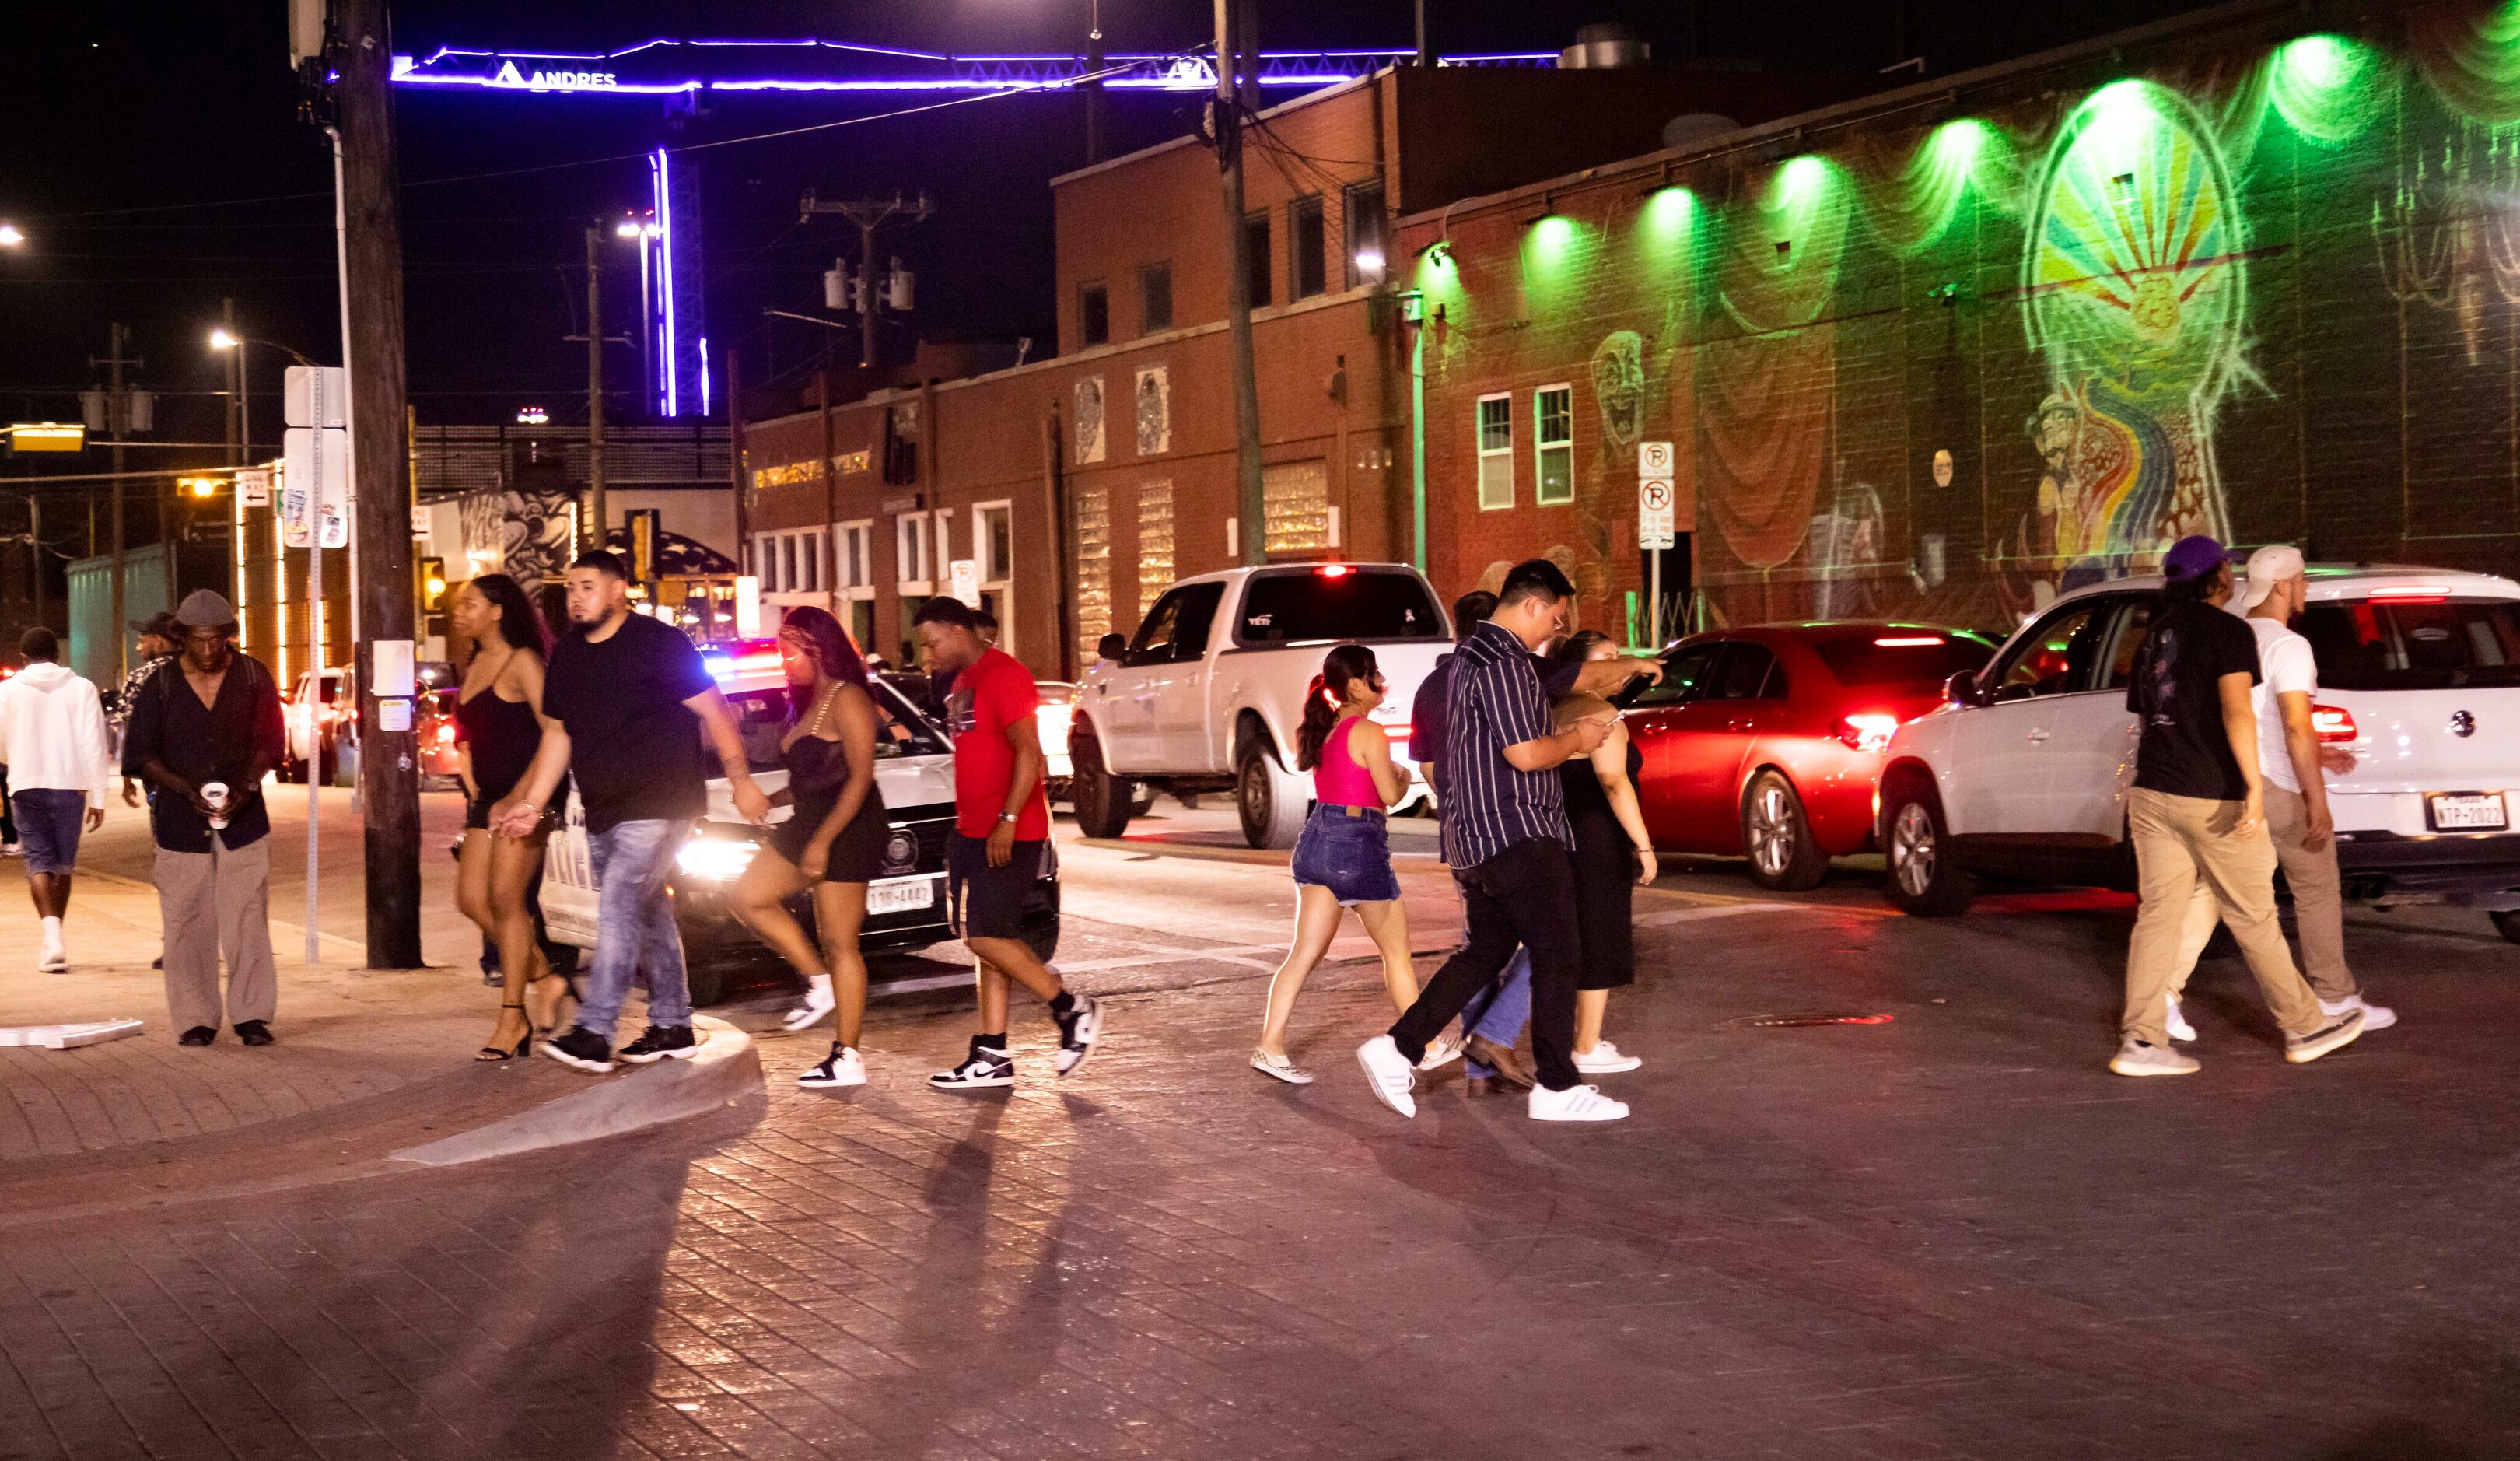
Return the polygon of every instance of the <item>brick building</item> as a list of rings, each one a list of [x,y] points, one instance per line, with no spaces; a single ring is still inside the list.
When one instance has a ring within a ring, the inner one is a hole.
[[[1053,360],[889,389],[746,425],[743,441],[749,560],[768,606],[835,602],[860,641],[884,658],[905,656],[909,615],[967,562],[1012,651],[1043,675],[1067,675],[1106,629],[1132,630],[1143,609],[1174,578],[1237,563],[1234,417],[1225,313],[1229,250],[1213,154],[1189,137],[1054,179],[1059,350]],[[1671,118],[1702,112],[1754,120],[1850,92],[1846,83],[1717,68],[1396,70],[1324,90],[1262,113],[1246,137],[1246,190],[1270,553],[1406,560],[1413,550],[1408,343],[1384,262],[1393,217],[1655,146]]]
[[[2318,557],[2520,569],[2520,231],[2507,201],[2520,186],[2520,50],[2494,5],[2325,8],[2247,3],[1404,216],[1393,263],[1425,293],[1427,471],[1449,530],[1435,533],[1438,585],[1461,588],[1544,544],[1575,573],[1590,622],[1620,632],[1645,574],[1635,532],[1638,442],[1674,442],[1681,525],[1708,614],[1732,621],[1891,613],[2000,627],[2072,584],[2149,568],[2178,535],[2203,530],[2239,544],[2297,541]]]

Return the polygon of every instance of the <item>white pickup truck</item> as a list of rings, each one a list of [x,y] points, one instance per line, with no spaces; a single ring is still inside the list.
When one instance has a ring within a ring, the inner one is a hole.
[[[1311,802],[1310,777],[1294,771],[1294,747],[1305,696],[1328,647],[1350,641],[1372,647],[1389,689],[1373,719],[1391,731],[1396,753],[1406,747],[1410,708],[1420,681],[1451,645],[1449,621],[1423,575],[1402,564],[1322,564],[1242,568],[1182,580],[1163,595],[1144,620],[1121,662],[1090,669],[1080,685],[1070,736],[1073,801],[1079,824],[1090,837],[1117,837],[1126,829],[1138,786],[1147,784],[1177,795],[1234,790],[1245,839],[1254,847],[1291,847]],[[1394,754],[1411,783],[1404,809],[1432,798],[1416,765]]]

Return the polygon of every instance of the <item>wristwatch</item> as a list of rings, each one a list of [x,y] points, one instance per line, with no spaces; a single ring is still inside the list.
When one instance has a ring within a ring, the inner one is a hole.
[[[1016,823],[1019,818],[1016,812],[1001,812],[997,819],[998,825],[1011,825]]]

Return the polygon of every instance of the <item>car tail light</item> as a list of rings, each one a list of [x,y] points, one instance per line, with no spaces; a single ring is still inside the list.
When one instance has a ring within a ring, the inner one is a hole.
[[[2370,599],[2377,602],[2404,603],[2445,603],[2451,595],[2448,587],[2437,585],[2390,585],[2371,588],[2367,594]]]
[[[455,743],[456,735],[456,727],[450,723],[441,723],[437,728],[436,739],[441,746],[451,746]]]
[[[1910,648],[1940,647],[1948,641],[1941,635],[1923,635],[1919,636],[1896,636],[1876,638],[1873,642],[1876,647],[1895,648]]]
[[[2350,711],[2342,708],[2314,705],[2312,711],[2312,724],[2318,739],[2323,744],[2348,744],[2358,739],[2359,731]]]
[[[1354,571],[1352,568],[1343,564],[1329,564],[1318,568],[1316,571],[1319,576],[1333,579],[1342,578]]]
[[[1837,738],[1854,750],[1877,753],[1885,749],[1900,723],[1898,716],[1885,713],[1861,713],[1845,717]]]

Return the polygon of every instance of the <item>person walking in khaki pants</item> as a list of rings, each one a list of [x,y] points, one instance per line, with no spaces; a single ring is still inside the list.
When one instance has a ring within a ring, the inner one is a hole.
[[[2261,678],[2255,636],[2224,608],[2232,594],[2232,574],[2221,543],[2192,535],[2176,543],[2165,558],[2165,604],[2137,651],[2127,704],[2138,718],[2138,768],[2128,809],[2141,899],[2129,952],[2120,1047],[2109,1069],[2128,1076],[2191,1074],[2200,1063],[2171,1048],[2166,1024],[2170,998],[2184,970],[2179,959],[2182,927],[2199,884],[2210,890],[2285,1038],[2285,1058],[2297,1064],[2315,1060],[2358,1038],[2364,1025],[2362,1009],[2327,1018],[2294,965],[2276,920],[2272,887],[2277,855],[2267,829],[2253,689]]]
[[[2240,601],[2258,642],[2263,680],[2253,693],[2269,831],[2293,900],[2303,971],[2328,1018],[2361,1009],[2365,1033],[2394,1026],[2394,1010],[2366,1002],[2345,959],[2340,873],[2323,773],[2351,773],[2357,762],[2353,751],[2320,745],[2311,716],[2318,688],[2315,656],[2308,640],[2288,627],[2307,606],[2309,584],[2302,553],[2290,545],[2270,545],[2250,556]],[[2208,940],[2220,914],[2209,890],[2199,886],[2181,936],[2182,985]],[[2168,1027],[2173,1040],[2193,1040],[2173,992]]]
[[[269,819],[261,793],[262,778],[282,757],[284,729],[276,683],[265,665],[234,650],[235,613],[219,594],[201,589],[186,598],[175,615],[183,635],[179,664],[151,676],[137,694],[125,737],[122,771],[157,787],[151,809],[164,943],[163,970],[170,1016],[184,1046],[210,1046],[221,1019],[220,959],[226,962],[225,1013],[245,1045],[271,1044],[269,1023],[276,1011],[276,978],[268,929]],[[203,789],[225,787],[224,799],[213,799]]]

